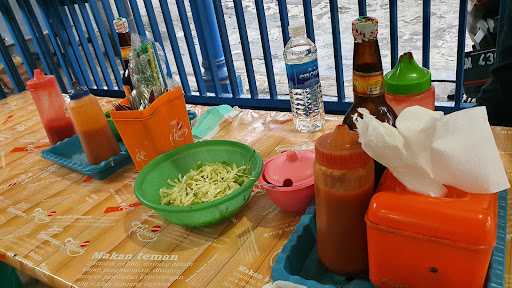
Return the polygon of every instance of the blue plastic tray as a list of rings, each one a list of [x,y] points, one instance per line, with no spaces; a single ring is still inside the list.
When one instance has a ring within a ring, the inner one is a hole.
[[[278,281],[279,280],[292,282],[298,284],[311,288],[334,288],[338,287],[351,288],[369,288],[374,286],[367,279],[349,279],[329,272],[321,263],[317,254],[316,243],[315,207],[311,206],[301,218],[294,232],[279,254],[272,268],[272,281]],[[499,193],[499,203],[497,241],[492,257],[488,275],[487,288],[493,288],[504,287],[505,251],[506,232],[507,198],[507,191],[503,191]]]
[[[89,164],[80,142],[79,137],[76,135],[74,136],[59,142],[53,146],[41,152],[42,157],[57,164],[99,180],[105,179],[124,166],[131,163],[131,159],[123,143],[119,142],[121,152],[117,155],[96,165]]]

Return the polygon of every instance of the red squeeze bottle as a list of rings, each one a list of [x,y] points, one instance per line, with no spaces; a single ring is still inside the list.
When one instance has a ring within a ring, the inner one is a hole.
[[[55,77],[51,75],[46,75],[39,69],[35,69],[34,74],[34,78],[26,83],[27,88],[31,93],[34,102],[39,113],[40,118],[49,140],[52,145],[62,140],[75,135],[75,131],[71,119],[65,114],[65,104],[63,96],[60,91]]]

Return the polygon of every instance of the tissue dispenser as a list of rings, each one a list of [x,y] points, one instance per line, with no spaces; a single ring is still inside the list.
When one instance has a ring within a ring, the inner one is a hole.
[[[483,287],[489,263],[496,238],[497,208],[497,194],[470,194],[449,186],[446,197],[435,198],[410,191],[393,176],[390,172],[386,171],[382,178],[376,193],[371,200],[366,216],[369,259],[369,275],[372,283],[379,287],[440,287]]]

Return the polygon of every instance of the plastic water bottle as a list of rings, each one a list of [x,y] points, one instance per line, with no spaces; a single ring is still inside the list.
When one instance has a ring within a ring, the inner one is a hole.
[[[284,50],[284,56],[287,72],[291,105],[295,127],[301,132],[311,132],[319,130],[324,126],[324,110],[318,66],[316,45],[307,37],[303,26],[294,26],[290,28],[291,37]]]

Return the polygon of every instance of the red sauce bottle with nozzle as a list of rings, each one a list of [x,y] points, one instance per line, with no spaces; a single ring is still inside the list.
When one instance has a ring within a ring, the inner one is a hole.
[[[34,74],[34,78],[28,81],[26,85],[31,94],[38,111],[42,123],[48,138],[52,145],[60,141],[75,135],[75,131],[71,119],[65,112],[65,102],[62,94],[58,86],[56,79],[53,75],[46,75],[39,69],[35,69]]]

